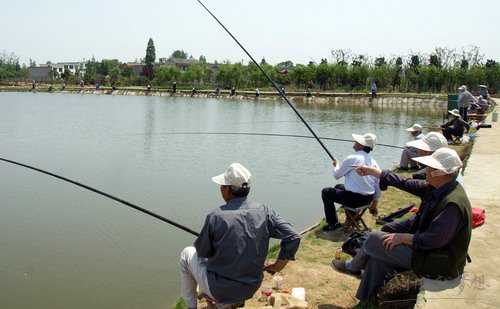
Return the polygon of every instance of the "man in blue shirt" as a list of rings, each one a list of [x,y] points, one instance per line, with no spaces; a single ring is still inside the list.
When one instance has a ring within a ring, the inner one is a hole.
[[[263,270],[272,273],[281,271],[286,265],[289,260],[294,260],[300,241],[300,236],[292,230],[292,226],[269,207],[246,199],[250,190],[251,174],[245,167],[238,163],[234,163],[222,174],[211,179],[219,185],[221,194],[226,203],[208,214],[201,232],[193,247],[187,247],[182,251],[180,260],[181,274],[181,294],[188,304],[188,308],[197,308],[197,297],[196,286],[199,286],[200,291],[218,304],[227,305],[241,303],[252,297],[259,287],[263,279]],[[270,238],[281,239],[281,249],[275,263],[264,266],[268,251]]]
[[[377,200],[380,194],[378,179],[371,176],[360,176],[355,171],[355,167],[363,165],[378,168],[378,164],[369,154],[374,148],[376,141],[376,135],[369,133],[363,135],[351,134],[355,142],[353,146],[355,153],[349,156],[339,165],[334,160],[333,165],[333,175],[337,180],[345,176],[345,185],[339,184],[334,187],[327,187],[322,190],[322,197],[327,225],[323,227],[323,231],[332,231],[342,227],[337,218],[335,203],[355,208],[372,203],[371,212],[376,212],[376,204],[373,200]]]

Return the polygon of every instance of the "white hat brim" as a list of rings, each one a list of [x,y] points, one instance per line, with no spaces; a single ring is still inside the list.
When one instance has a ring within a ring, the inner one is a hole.
[[[226,181],[224,173],[219,175],[218,175],[211,178],[213,182],[217,183],[216,184],[222,185],[226,186],[224,185],[229,185]]]
[[[363,136],[363,135],[356,134],[352,134],[352,137],[354,141],[364,146],[368,146],[366,145],[366,141]]]
[[[458,117],[462,116],[460,114],[456,114],[456,113],[452,111],[448,111],[448,113],[454,116]]]
[[[411,142],[406,143],[406,146],[416,148],[425,151],[432,151],[428,144],[422,139],[418,139],[420,140],[409,141]]]
[[[432,157],[432,155],[428,155],[430,156],[425,156],[413,158],[413,160],[422,164],[426,166],[428,166],[432,168],[446,172],[446,170],[441,163]]]

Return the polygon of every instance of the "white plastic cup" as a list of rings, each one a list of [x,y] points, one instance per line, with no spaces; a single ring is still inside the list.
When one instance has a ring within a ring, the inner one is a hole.
[[[293,297],[300,300],[305,301],[305,288],[301,287],[295,287],[297,288],[292,288],[291,294],[292,296]]]

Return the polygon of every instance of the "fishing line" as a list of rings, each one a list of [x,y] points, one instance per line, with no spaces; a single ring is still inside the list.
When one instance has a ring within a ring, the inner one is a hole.
[[[281,137],[303,138],[310,139],[316,138],[311,136],[306,135],[286,134],[269,133],[247,132],[201,132],[185,131],[187,132],[179,131],[174,131],[170,132],[157,133],[159,134],[168,135],[237,135],[258,136]],[[344,142],[355,142],[349,139],[344,139],[325,137],[316,137],[322,140],[328,140]],[[385,147],[400,149],[405,149],[405,147],[398,146],[394,145],[377,143],[376,146],[380,146]]]
[[[257,67],[266,78],[272,85],[278,93],[285,101],[288,105],[292,109],[307,128],[316,140],[321,146],[333,162],[335,160],[333,156],[316,134],[299,112],[293,105],[286,96],[276,83],[264,70],[259,64],[240,42],[236,38],[225,26],[204,4],[201,0],[196,0],[216,21],[229,35],[240,47]]]
[[[187,227],[162,216],[144,208],[112,195],[99,190],[71,179],[46,171],[42,169],[18,162],[0,157],[0,161],[2,161],[19,166],[36,171],[43,174],[62,180],[98,194],[106,197],[129,207],[148,215],[154,217],[159,220],[174,226],[191,234],[195,236],[199,236],[199,233],[194,231]]]

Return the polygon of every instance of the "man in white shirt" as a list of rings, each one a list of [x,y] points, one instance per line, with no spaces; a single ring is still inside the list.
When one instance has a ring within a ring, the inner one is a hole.
[[[403,169],[413,168],[417,166],[416,161],[415,163],[412,159],[416,157],[417,157],[417,152],[416,148],[412,147],[407,144],[405,148],[402,153],[400,161],[400,168]],[[425,136],[422,132],[423,129],[421,125],[417,123],[416,123],[411,127],[406,129],[414,139],[415,140],[419,140],[421,139]]]
[[[355,142],[353,148],[355,153],[349,156],[339,165],[333,160],[334,171],[333,169],[333,175],[337,180],[345,176],[345,184],[339,184],[334,187],[327,187],[322,190],[322,197],[327,225],[322,229],[325,231],[333,231],[343,226],[338,221],[336,212],[335,203],[354,208],[366,205],[372,203],[371,211],[376,211],[377,202],[375,202],[380,196],[380,191],[378,178],[370,176],[360,176],[355,171],[356,166],[367,165],[373,167],[378,167],[377,163],[369,154],[374,148],[376,141],[376,137],[373,133],[368,133],[363,135],[351,134]]]

